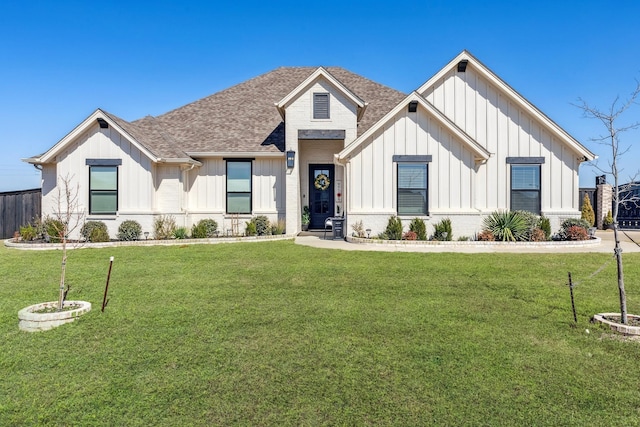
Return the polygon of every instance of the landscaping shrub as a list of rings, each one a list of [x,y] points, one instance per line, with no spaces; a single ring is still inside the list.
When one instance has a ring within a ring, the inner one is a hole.
[[[527,239],[527,234],[528,226],[525,217],[518,211],[496,211],[484,219],[483,224],[486,230],[491,231],[497,241],[522,241]]]
[[[188,236],[188,231],[186,227],[178,227],[174,230],[173,235],[173,237],[176,239],[186,239],[190,236]]]
[[[603,219],[603,226],[607,227],[612,225],[613,223],[612,211],[611,213],[610,209],[607,213],[607,214]]]
[[[570,234],[569,228],[576,227],[582,228],[588,237],[588,230],[590,227],[587,221],[583,219],[579,218],[568,218],[561,223],[561,227],[557,237],[561,240],[579,240],[581,239],[571,238],[583,234],[574,229]]]
[[[591,228],[595,222],[595,214],[588,194],[584,194],[583,203],[581,213],[581,218],[585,220]]]
[[[388,224],[384,233],[384,234],[388,240],[401,240],[403,233],[403,228],[402,223],[400,218],[394,215],[393,215],[388,219]]]
[[[567,228],[565,232],[566,240],[575,241],[581,240],[585,240],[589,239],[587,230],[583,227],[576,225],[574,225]]]
[[[48,217],[44,220],[43,225],[44,233],[48,236],[51,243],[60,243],[62,240],[64,229],[64,224],[59,220]]]
[[[38,236],[37,232],[37,228],[30,224],[25,225],[27,226],[21,226],[20,229],[20,235],[24,241],[29,241],[34,240]]]
[[[482,231],[478,233],[476,237],[478,242],[479,241],[495,241],[495,237],[493,233],[489,230],[482,230]]]
[[[272,235],[281,235],[285,233],[286,227],[286,222],[280,219],[270,225],[270,230]]]
[[[176,228],[176,224],[175,219],[172,215],[163,215],[154,219],[153,227],[154,229],[154,238],[161,240],[168,239],[172,238]]]
[[[545,241],[548,240],[548,239],[545,232],[541,228],[538,228],[534,229],[530,236],[529,240],[535,242]]]
[[[419,240],[425,240],[427,239],[426,232],[426,225],[423,219],[415,217],[411,222],[409,228],[409,230],[415,233],[416,233],[418,241]]]
[[[256,224],[254,220],[252,219],[251,221],[247,222],[246,221],[245,235],[248,236],[255,236],[257,233],[256,228]]]
[[[440,221],[434,225],[434,233],[432,237],[433,240],[442,241],[451,241],[453,237],[451,221],[449,218],[445,218]]]
[[[407,231],[403,236],[403,240],[409,240],[413,241],[417,240],[418,236],[416,232],[412,231]]]
[[[109,241],[108,229],[105,223],[101,221],[88,221],[83,224],[80,233],[85,240],[91,242],[105,242]]]
[[[549,218],[546,217],[542,215],[540,218],[539,224],[539,228],[543,231],[545,236],[545,240],[550,240],[551,236],[551,227]]]
[[[141,225],[137,221],[133,220],[126,220],[121,223],[118,230],[117,238],[122,241],[133,241],[138,240],[142,232]]]
[[[212,219],[201,219],[198,223],[193,225],[191,232],[191,238],[211,238],[216,236],[218,225],[216,221]]]
[[[351,227],[354,232],[356,237],[361,238],[367,237],[366,236],[366,235],[362,220],[355,222]]]
[[[253,217],[251,221],[255,223],[256,233],[259,236],[268,235],[266,234],[271,234],[269,218],[263,215]]]
[[[456,240],[461,241],[469,241],[470,239],[470,237],[468,236],[461,236]]]

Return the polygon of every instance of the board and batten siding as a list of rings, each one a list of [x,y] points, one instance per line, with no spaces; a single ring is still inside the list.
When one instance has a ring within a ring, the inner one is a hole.
[[[43,204],[42,209],[43,215],[51,214],[56,209],[57,203],[56,179],[67,176],[71,177],[73,186],[79,185],[79,206],[88,214],[89,202],[89,168],[86,164],[86,159],[121,159],[122,163],[118,168],[118,212],[122,214],[146,212],[151,212],[153,203],[153,190],[152,161],[112,127],[101,129],[97,123],[80,136],[56,157],[57,165],[43,165]]]
[[[190,183],[189,194],[189,212],[203,214],[209,213],[214,214],[224,214],[226,210],[226,160],[221,158],[199,159],[203,165],[191,171],[189,178]],[[252,215],[270,215],[275,219],[279,214],[284,216],[285,206],[285,169],[284,158],[257,158],[252,161]]]
[[[465,145],[448,131],[436,120],[420,109],[415,113],[410,113],[405,110],[401,111],[380,130],[364,141],[352,155],[349,168],[350,189],[358,189],[351,192],[349,211],[355,214],[394,214],[396,210],[396,165],[393,161],[393,155],[432,155],[432,160],[428,165],[428,200],[430,213],[469,212],[473,209],[474,167],[474,156]]]
[[[545,163],[541,166],[542,211],[551,214],[574,213],[578,208],[578,173],[577,154],[554,136],[540,122],[525,111],[508,95],[501,92],[490,82],[469,66],[465,73],[451,71],[421,94],[438,109],[448,116],[453,122],[492,154],[485,165],[478,166],[475,190],[475,206],[481,211],[490,211],[509,208],[510,170],[506,162],[506,157],[545,157]]]

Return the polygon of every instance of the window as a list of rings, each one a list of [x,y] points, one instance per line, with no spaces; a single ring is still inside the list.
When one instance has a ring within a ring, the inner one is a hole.
[[[541,211],[541,193],[540,174],[541,166],[538,164],[511,164],[511,211],[520,210],[527,211],[539,215]]]
[[[252,195],[251,191],[252,185],[252,162],[249,160],[227,160],[227,213],[233,214],[235,213],[242,214],[251,213],[252,203]]]
[[[397,209],[398,215],[428,215],[427,190],[427,164],[423,163],[403,162],[397,164]]]
[[[89,193],[90,193],[89,202],[89,214],[108,214],[115,215],[118,209],[118,170],[117,166],[90,166]]]
[[[330,119],[329,110],[329,93],[313,93],[313,119]]]

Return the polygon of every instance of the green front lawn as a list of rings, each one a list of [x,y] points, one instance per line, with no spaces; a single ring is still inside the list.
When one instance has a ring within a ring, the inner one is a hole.
[[[579,282],[612,257],[607,254],[538,255],[350,252],[323,250],[282,242],[137,248],[87,249],[71,252],[68,264],[69,299],[88,300],[94,309],[78,321],[47,332],[29,333],[18,331],[17,312],[24,306],[57,299],[60,251],[19,251],[0,248],[0,425],[421,425],[638,425],[640,421],[640,342],[622,342],[588,322],[592,313],[618,310],[615,262],[592,280],[585,280],[575,290],[579,321],[574,329],[567,283],[568,270]],[[640,254],[625,254],[629,312],[640,313]],[[106,312],[100,311],[110,256],[115,257]]]

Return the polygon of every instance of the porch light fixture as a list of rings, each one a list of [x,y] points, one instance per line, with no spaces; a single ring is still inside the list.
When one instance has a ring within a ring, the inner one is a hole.
[[[109,127],[108,123],[102,118],[97,118],[97,122],[99,123],[100,128],[101,128],[105,129]]]
[[[291,169],[294,168],[295,162],[295,151],[287,151],[286,154],[286,160],[287,168]]]
[[[408,106],[408,112],[415,112],[417,111],[418,101],[411,101]]]
[[[460,72],[465,72],[468,62],[468,60],[462,60],[458,63],[457,67],[457,71]]]

